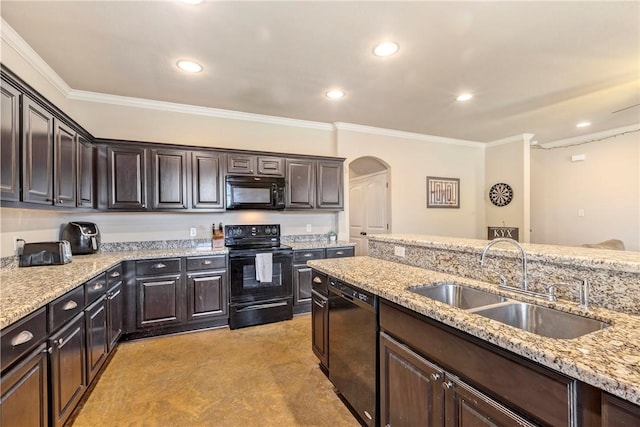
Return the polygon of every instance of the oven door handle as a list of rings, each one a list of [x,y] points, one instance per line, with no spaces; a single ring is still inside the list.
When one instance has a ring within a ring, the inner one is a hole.
[[[279,307],[288,305],[288,301],[282,301],[282,302],[259,304],[249,306],[239,309],[236,310],[236,312],[241,312],[252,311],[269,308]]]

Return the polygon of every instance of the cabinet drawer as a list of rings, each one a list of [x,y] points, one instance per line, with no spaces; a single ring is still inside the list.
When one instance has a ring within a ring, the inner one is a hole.
[[[190,257],[186,258],[186,267],[187,271],[195,271],[217,269],[222,269],[226,268],[226,256],[219,255],[219,256]]]
[[[294,250],[293,257],[294,255],[294,264],[299,263],[305,263],[309,260],[320,259],[325,259],[325,249],[312,249],[310,250]]]
[[[106,275],[103,273],[86,282],[84,286],[86,299],[85,305],[89,305],[96,300],[106,292],[107,288]]]
[[[34,348],[45,339],[47,334],[46,327],[46,307],[40,309],[14,324],[2,330],[0,334],[0,344],[1,368],[2,372],[19,358]]]
[[[106,272],[107,280],[107,287],[110,288],[115,284],[122,280],[123,280],[123,271],[122,264],[120,264],[114,267],[113,267]]]
[[[327,248],[326,251],[326,258],[331,258],[350,257],[354,256],[354,247],[342,247],[338,248]]]
[[[49,331],[53,332],[64,323],[82,311],[85,305],[85,294],[83,285],[71,291],[49,304]]]
[[[180,258],[172,258],[170,259],[161,259],[138,261],[136,263],[136,275],[138,276],[180,273],[181,270],[180,265]]]

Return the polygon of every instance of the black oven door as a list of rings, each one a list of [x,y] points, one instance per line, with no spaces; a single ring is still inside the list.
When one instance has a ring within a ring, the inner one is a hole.
[[[229,255],[230,275],[230,302],[234,304],[292,297],[292,250],[281,250],[265,249],[267,250],[231,251]],[[272,252],[272,272],[271,281],[257,281],[256,276],[256,253]]]

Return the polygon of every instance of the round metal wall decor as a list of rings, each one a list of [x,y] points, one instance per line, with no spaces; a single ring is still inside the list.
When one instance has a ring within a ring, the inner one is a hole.
[[[498,183],[493,185],[489,191],[489,197],[492,203],[496,206],[502,207],[508,205],[512,201],[513,197],[513,190],[508,184],[504,183]]]

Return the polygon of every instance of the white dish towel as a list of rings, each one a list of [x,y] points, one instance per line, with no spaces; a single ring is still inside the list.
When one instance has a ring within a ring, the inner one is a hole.
[[[257,254],[256,253],[255,262],[256,280],[259,282],[266,282],[268,283],[272,281],[272,253],[261,253]]]

